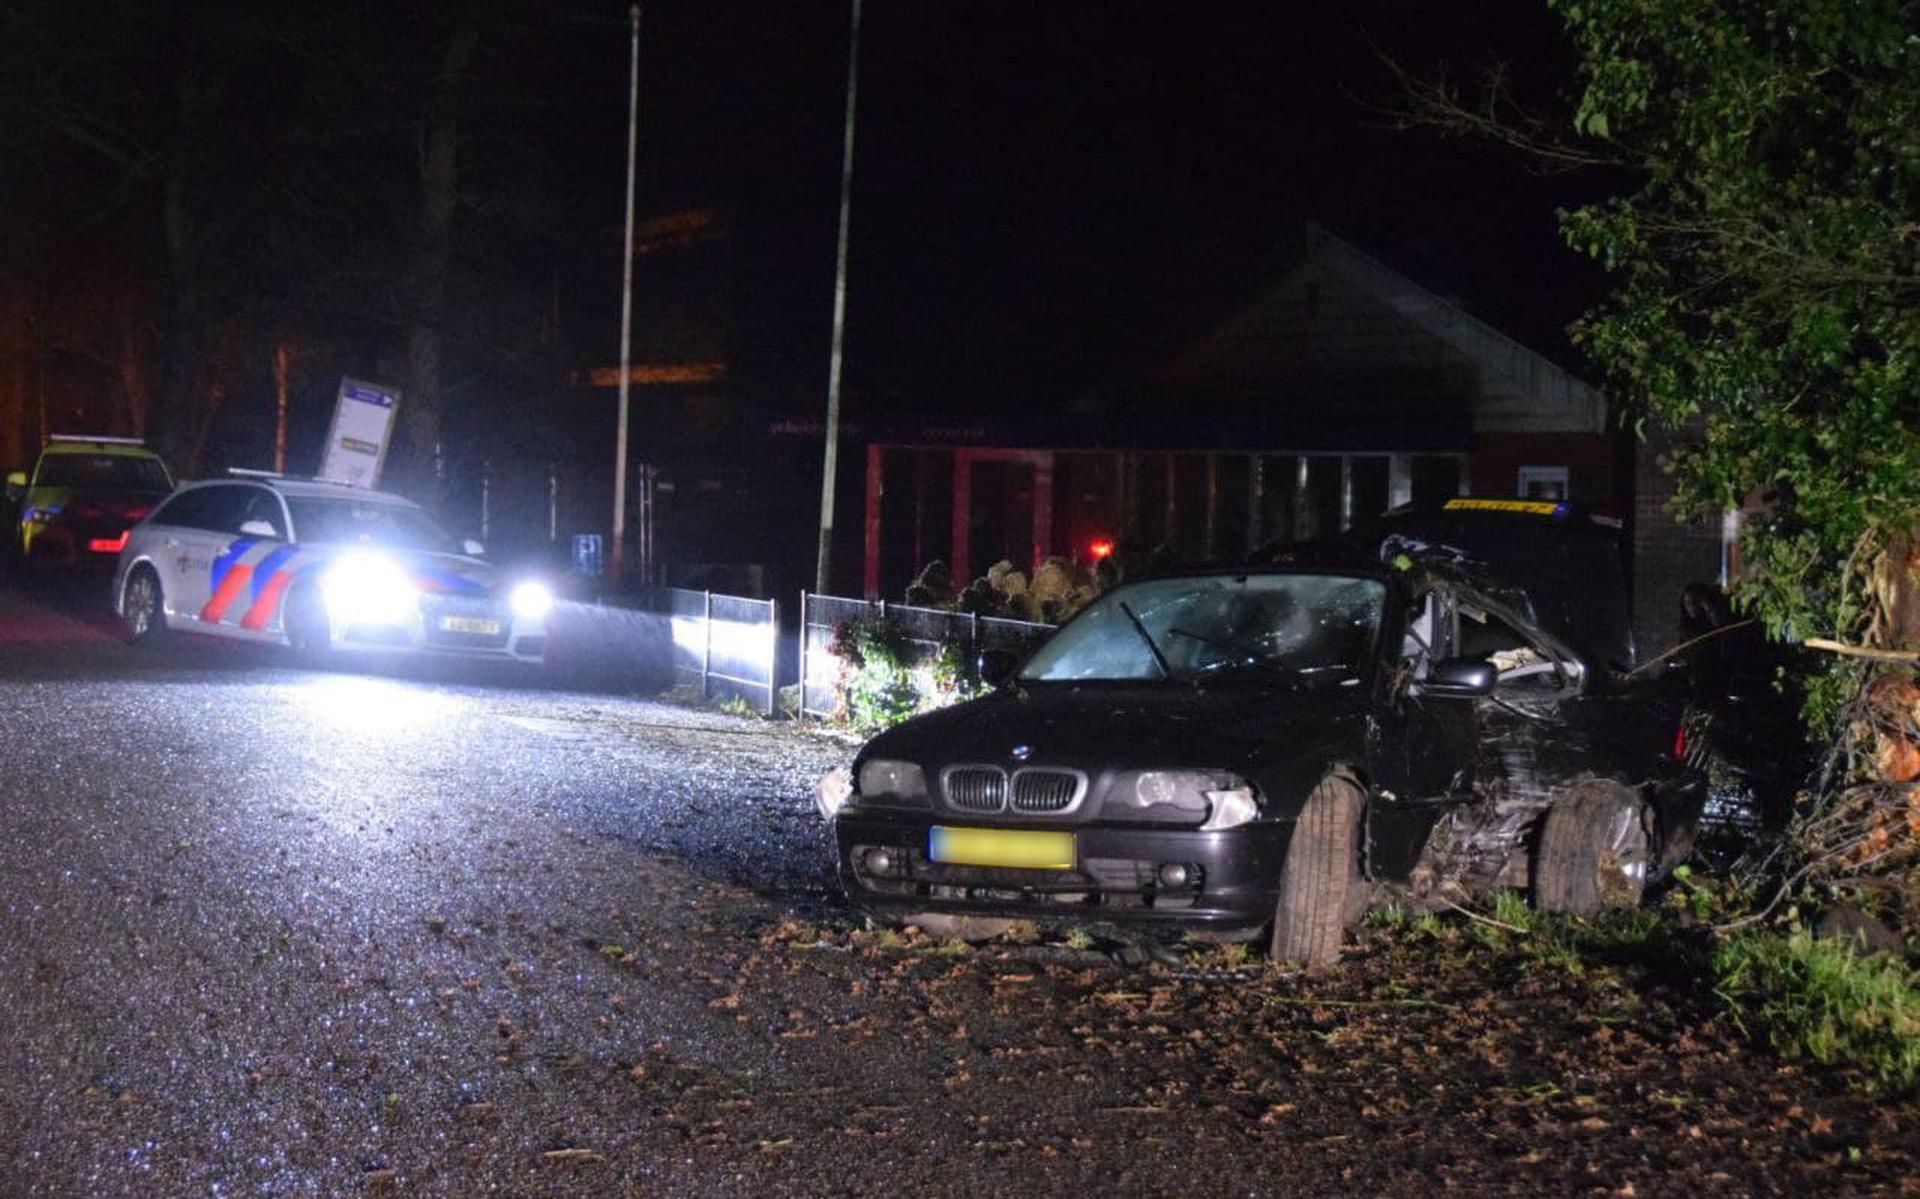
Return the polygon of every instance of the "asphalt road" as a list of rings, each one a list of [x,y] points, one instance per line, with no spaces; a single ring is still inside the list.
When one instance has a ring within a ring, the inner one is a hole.
[[[0,1053],[0,1141],[17,1168],[0,1175],[0,1193],[67,1195],[205,1193],[332,1194],[401,1158],[399,1142],[459,1155],[446,1128],[423,1133],[424,1114],[492,1100],[508,1125],[544,1151],[580,1120],[560,1066],[682,1044],[694,1058],[742,1053],[708,1027],[705,991],[687,1003],[620,983],[593,947],[636,924],[675,929],[696,886],[743,883],[805,908],[830,885],[809,784],[845,751],[743,719],[617,695],[558,690],[523,666],[459,666],[376,674],[292,671],[273,655],[202,641],[154,654],[123,645],[110,619],[66,595],[0,594],[0,1011],[11,1030]],[[507,1083],[495,1061],[505,1052],[525,1066]]]
[[[105,617],[0,588],[0,1195],[1226,1194],[1549,1190],[1621,1194],[1892,1190],[1916,1175],[1913,1109],[1857,1101],[1844,1086],[1753,1049],[1697,995],[1640,974],[1547,975],[1452,940],[1447,954],[1390,941],[1322,978],[1126,969],[1082,945],[1022,944],[968,950],[867,930],[836,899],[809,788],[847,749],[791,728],[621,694],[622,668],[557,680],[519,669],[310,673],[269,655],[200,644],[154,655],[123,645]]]

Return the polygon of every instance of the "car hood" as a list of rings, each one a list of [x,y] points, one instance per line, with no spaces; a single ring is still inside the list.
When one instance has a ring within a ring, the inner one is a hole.
[[[959,762],[1069,766],[1095,774],[1104,770],[1161,767],[1217,768],[1252,774],[1267,765],[1340,740],[1363,709],[1362,686],[1306,692],[1233,687],[1196,687],[1180,685],[1050,684],[1004,689],[980,700],[920,716],[873,738],[861,757],[902,758],[935,770]]]
[[[423,593],[450,597],[487,598],[493,595],[502,580],[499,568],[478,559],[459,554],[424,551],[404,551],[375,546],[355,546],[303,543],[300,548],[315,551],[319,563],[330,562],[342,555],[364,550],[391,558],[398,563],[414,585]],[[228,553],[243,553],[254,543],[242,539]]]
[[[424,593],[479,598],[492,596],[501,581],[497,568],[473,558],[455,554],[413,553],[402,558],[415,583]]]

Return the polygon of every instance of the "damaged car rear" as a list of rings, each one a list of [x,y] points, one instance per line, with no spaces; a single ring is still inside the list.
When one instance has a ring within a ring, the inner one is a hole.
[[[1659,690],[1631,686],[1536,623],[1524,607],[1443,572],[1364,566],[1197,573],[1138,582],[1107,592],[1048,640],[989,697],[913,719],[872,739],[858,754],[846,785],[821,797],[833,821],[840,877],[854,903],[884,919],[985,916],[1248,939],[1269,935],[1276,957],[1328,962],[1370,902],[1389,893],[1415,904],[1472,897],[1502,886],[1528,887],[1542,908],[1579,912],[1628,903],[1686,856],[1701,802],[1699,781],[1675,755],[1683,710]]]

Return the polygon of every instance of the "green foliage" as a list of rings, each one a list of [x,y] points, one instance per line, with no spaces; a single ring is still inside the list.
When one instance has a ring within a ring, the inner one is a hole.
[[[911,644],[896,624],[878,620],[861,620],[836,631],[834,650],[851,668],[845,687],[845,705],[850,725],[863,732],[876,731],[906,719],[919,709],[920,695],[914,679]]]
[[[848,723],[861,732],[876,732],[922,712],[978,697],[989,690],[978,677],[971,645],[963,642],[944,643],[928,658],[923,657],[898,623],[870,618],[837,627],[829,650],[849,665],[845,686],[845,707]]]
[[[1717,989],[1743,1027],[1788,1057],[1804,1057],[1823,1064],[1849,1064],[1866,1071],[1871,1089],[1888,1092],[1909,1090],[1920,1084],[1920,995],[1905,964],[1887,955],[1864,956],[1847,942],[1815,938],[1803,927],[1786,933],[1754,932],[1731,937],[1715,952],[1712,963]]]
[[[1920,513],[1920,67],[1920,5],[1910,0],[1812,0],[1790,5],[1755,5],[1727,0],[1548,0],[1564,20],[1583,60],[1575,129],[1633,173],[1634,187],[1611,200],[1562,214],[1568,244],[1605,264],[1617,283],[1611,299],[1574,329],[1636,428],[1649,418],[1693,433],[1672,460],[1682,517],[1716,519],[1722,509],[1760,499],[1767,509],[1742,535],[1744,574],[1734,598],[1777,638],[1856,634],[1867,617],[1864,585],[1847,564]],[[1808,711],[1830,716],[1845,682],[1813,686]]]

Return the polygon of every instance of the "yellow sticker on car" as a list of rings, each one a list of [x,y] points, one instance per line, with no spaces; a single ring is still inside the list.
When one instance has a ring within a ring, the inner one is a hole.
[[[1444,502],[1443,511],[1491,511],[1514,512],[1546,516],[1563,516],[1568,506],[1561,502],[1511,499],[1455,498]]]
[[[942,827],[936,826],[930,830],[928,857],[935,862],[958,865],[1063,870],[1074,868],[1076,861],[1075,836],[1069,833],[1047,831]]]

